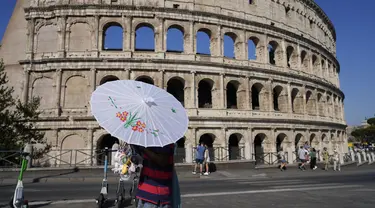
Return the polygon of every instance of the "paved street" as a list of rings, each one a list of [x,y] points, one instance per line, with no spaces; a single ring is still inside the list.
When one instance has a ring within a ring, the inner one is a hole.
[[[214,173],[208,178],[200,177],[191,178],[181,177],[181,191],[184,207],[209,207],[221,205],[220,207],[258,206],[266,207],[270,206],[283,207],[348,207],[372,207],[375,202],[375,166],[364,166],[359,168],[354,167],[345,169],[341,172],[310,171],[302,172],[293,169],[285,172],[278,172],[274,170],[264,170],[265,173],[250,171],[230,171]],[[31,201],[34,207],[62,208],[67,207],[66,203],[70,202],[69,208],[90,207],[96,207],[93,199],[98,195],[100,188],[100,178],[92,178],[88,180],[72,182],[67,183],[62,181],[43,183],[31,183],[25,184],[26,194],[27,199]],[[0,204],[7,203],[14,189],[14,184],[4,184],[0,186]],[[113,198],[116,189],[114,179],[110,185],[110,197]],[[43,203],[40,201],[54,201],[53,204],[47,203]]]

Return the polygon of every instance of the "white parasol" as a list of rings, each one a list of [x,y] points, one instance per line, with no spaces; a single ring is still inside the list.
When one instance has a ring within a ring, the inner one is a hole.
[[[185,109],[179,101],[173,96],[164,90],[155,86],[142,82],[131,80],[122,80],[116,81],[108,82],[98,87],[93,93],[90,100],[92,113],[100,125],[113,136],[119,138],[127,143],[147,147],[161,147],[169,144],[174,143],[183,137],[188,127],[188,117]]]

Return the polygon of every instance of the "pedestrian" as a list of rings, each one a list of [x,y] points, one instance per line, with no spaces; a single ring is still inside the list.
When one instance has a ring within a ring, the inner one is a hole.
[[[316,164],[317,160],[316,154],[316,150],[317,149],[313,148],[312,149],[310,152],[310,157],[311,161],[310,163],[310,167],[312,170],[316,170],[317,168]]]
[[[194,169],[192,173],[195,175],[197,173],[196,170],[198,165],[199,165],[200,171],[200,175],[203,175],[203,166],[204,158],[204,154],[206,147],[205,149],[204,144],[202,141],[196,148],[196,157],[195,162]]]
[[[301,162],[300,167],[299,165],[299,169],[302,169],[300,170],[305,171],[306,169],[304,165],[305,165],[306,161],[306,157],[308,153],[306,149],[302,146],[300,146],[299,157],[299,158]]]
[[[142,156],[143,160],[143,167],[141,171],[140,176],[137,193],[136,194],[137,199],[139,199],[138,208],[171,208],[172,206],[174,167],[173,157],[174,155],[174,144],[173,144],[162,147],[151,147],[147,148],[141,147],[137,147]]]
[[[210,174],[209,166],[210,162],[210,158],[208,146],[205,143],[204,148],[205,146],[204,159],[205,171],[204,175],[207,176]]]
[[[341,171],[340,156],[340,155],[336,149],[334,151],[333,157],[334,167],[334,171],[339,170],[337,171]]]
[[[329,154],[326,147],[323,148],[323,154],[322,152],[323,156],[323,160],[325,165],[324,170],[328,171],[329,159]]]
[[[284,153],[282,148],[281,147],[279,153],[278,151],[278,156],[280,163],[280,170],[282,171],[286,170],[286,166],[285,153]]]

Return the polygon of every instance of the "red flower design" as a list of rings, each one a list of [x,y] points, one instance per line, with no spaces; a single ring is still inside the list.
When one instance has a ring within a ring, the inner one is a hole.
[[[127,117],[128,116],[128,112],[125,111],[121,114],[123,114],[123,116]]]
[[[124,122],[127,120],[127,117],[121,116],[120,119],[123,123]]]
[[[142,124],[142,122],[141,121],[137,121],[136,125],[139,126],[143,125]]]
[[[138,126],[133,126],[132,129],[133,131],[137,131],[138,130]]]
[[[138,128],[139,133],[140,132],[143,132],[145,130],[142,128]]]
[[[119,111],[117,114],[116,112],[116,117],[120,118],[121,117],[121,113]]]

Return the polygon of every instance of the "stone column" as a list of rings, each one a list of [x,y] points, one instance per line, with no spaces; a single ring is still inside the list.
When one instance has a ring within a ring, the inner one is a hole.
[[[27,44],[26,53],[28,57],[28,59],[32,60],[33,58],[34,47],[35,25],[35,18],[32,18],[32,19],[28,21],[28,25],[27,40]]]
[[[28,101],[29,87],[30,89],[29,83],[30,77],[30,73],[29,69],[25,68],[24,67],[23,75],[24,75],[23,92],[23,103],[27,103]]]
[[[163,89],[165,89],[164,82],[164,70],[159,70],[160,76],[160,80],[159,87]]]
[[[97,164],[95,164],[96,162],[95,157],[94,146],[93,129],[94,128],[89,127],[87,130],[87,140],[90,141],[90,155],[89,153],[90,157],[90,165],[93,166]]]
[[[282,67],[287,68],[288,68],[288,62],[286,52],[285,39],[282,39],[281,44],[281,46],[279,46],[283,51],[283,55],[284,53],[283,59],[281,65]],[[266,51],[268,52],[268,48],[265,49],[267,49]]]
[[[327,100],[327,92],[325,91],[323,95],[324,96],[325,104],[326,104],[324,110],[324,117],[329,117],[329,113],[327,112],[329,112],[329,108],[330,108],[329,104]]]
[[[264,53],[263,56],[263,60],[260,61],[263,61],[264,64],[268,64],[269,63],[269,59],[268,44],[268,37],[266,34],[263,40],[263,49]],[[282,43],[283,45],[283,40]]]
[[[61,30],[58,32],[59,36],[59,47],[58,51],[59,55],[60,58],[65,57],[65,49],[66,33],[66,16],[62,16],[59,21],[61,26]]]
[[[95,35],[94,39],[95,39],[92,51],[95,53],[95,57],[98,57],[99,55],[98,53],[99,49],[99,45],[102,45],[100,44],[99,43],[100,37],[100,33],[101,29],[99,28],[100,26],[100,17],[97,15],[95,15],[94,18],[94,35]]]
[[[220,108],[223,109],[225,109],[226,105],[225,107],[226,99],[225,91],[224,88],[225,90],[224,82],[224,78],[225,74],[224,73],[220,73],[220,98],[221,96],[220,102],[221,100],[220,104]]]
[[[224,147],[224,148],[222,148],[224,151],[225,152],[221,152],[221,154],[219,153],[223,159],[221,159],[226,161],[229,160],[229,151],[226,151],[224,150],[228,148],[225,148],[225,147],[228,147],[227,133],[227,129],[226,127],[222,127],[223,143],[222,142],[221,147]],[[217,156],[216,154],[215,156]]]
[[[55,99],[56,107],[56,115],[59,116],[60,116],[61,110],[61,96],[62,74],[62,69],[60,68],[58,68],[55,73],[56,74],[56,78],[55,83],[56,81],[56,101]]]
[[[185,39],[184,44],[184,50],[186,54],[194,54],[196,53],[195,46],[195,39],[196,35],[194,31],[194,21],[190,21],[189,24],[189,30],[188,34],[185,34],[186,38],[183,39]]]
[[[273,80],[271,79],[270,78],[267,82],[267,83],[269,90],[269,110],[270,112],[274,112],[274,107],[273,103],[274,105],[273,94],[273,87],[272,89],[273,84]]]
[[[160,18],[156,18],[158,19],[158,25],[155,29],[155,52],[165,52],[164,43],[164,19]]]
[[[291,114],[292,114],[292,103],[291,86],[289,81],[287,85],[288,95],[288,113]]]
[[[306,101],[307,100],[306,95],[306,88],[305,84],[302,88],[303,100],[303,113],[305,117],[307,116]],[[310,98],[311,100],[311,97]]]
[[[192,80],[191,87],[191,94],[192,102],[193,102],[191,106],[193,108],[198,108],[197,102],[197,98],[196,93],[197,92],[196,85],[195,76],[196,72],[195,71],[191,71],[191,77],[192,75],[191,80]]]
[[[318,92],[316,88],[314,90],[315,101],[316,105],[315,104],[316,110],[316,116],[319,117],[320,116],[319,113],[319,104],[320,104],[318,100]]]
[[[255,160],[255,156],[253,156],[254,152],[254,144],[253,137],[252,128],[250,127],[248,127],[247,131],[248,139],[247,139],[249,144],[247,145],[249,146],[248,149],[249,147],[248,151],[246,149],[246,153],[247,151],[248,153],[249,159],[251,159]],[[246,148],[246,146],[244,147]]]
[[[218,56],[222,57],[224,56],[223,51],[223,44],[222,31],[221,32],[222,26],[220,25],[217,26],[217,31],[215,39],[216,48],[214,48],[214,51],[211,51],[211,54],[215,55],[213,56]]]
[[[91,75],[91,84],[90,82],[91,87],[91,91],[94,92],[96,88],[96,68],[92,68],[90,69]]]
[[[245,79],[246,96],[246,103],[247,101],[246,107],[248,110],[252,110],[251,102],[250,89],[250,77],[246,76]]]
[[[246,37],[246,30],[243,30],[242,35],[241,42],[242,40],[241,47],[241,54],[237,57],[241,60],[248,60],[248,41]]]
[[[126,68],[124,69],[125,73],[125,78],[126,80],[130,80],[130,69],[128,68]]]

